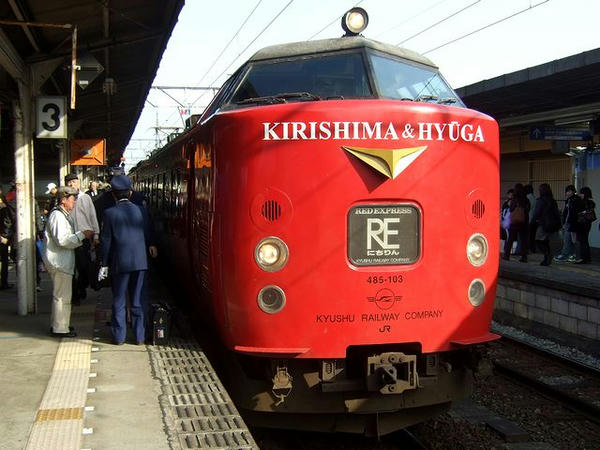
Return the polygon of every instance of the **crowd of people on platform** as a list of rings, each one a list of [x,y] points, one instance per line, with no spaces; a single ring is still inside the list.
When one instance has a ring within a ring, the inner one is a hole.
[[[582,187],[578,193],[574,185],[565,186],[565,204],[561,213],[548,183],[541,183],[538,188],[538,197],[534,195],[533,186],[518,183],[507,191],[507,198],[503,203],[501,209],[501,237],[504,241],[503,259],[509,260],[513,249],[513,243],[518,242],[514,253],[520,257],[519,261],[527,262],[529,253],[540,251],[543,255],[542,266],[549,266],[552,261],[579,264],[590,264],[591,258],[589,235],[593,222],[596,221],[595,205],[590,187]],[[562,238],[562,250],[552,258],[550,243],[559,233]]]
[[[113,343],[120,345],[125,342],[127,331],[126,310],[128,298],[135,344],[142,344],[146,341],[149,307],[145,289],[146,274],[148,269],[148,256],[157,257],[157,249],[154,243],[154,233],[143,196],[133,191],[129,178],[117,172],[108,185],[101,185],[96,181],[90,181],[88,191],[81,190],[79,176],[73,173],[66,175],[63,187],[49,182],[46,192],[47,200],[41,210],[36,210],[38,289],[39,285],[39,272],[47,271],[52,281],[51,335],[57,337],[76,337],[76,331],[70,326],[71,304],[78,305],[87,297],[86,293],[89,286],[98,289],[108,280],[113,293],[112,326]],[[15,249],[16,210],[15,203],[15,194],[12,189],[5,197],[0,190],[0,289],[10,288],[7,281],[9,249]]]

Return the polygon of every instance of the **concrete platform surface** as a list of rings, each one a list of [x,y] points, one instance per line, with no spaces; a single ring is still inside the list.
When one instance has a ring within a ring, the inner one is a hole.
[[[13,449],[161,449],[179,448],[184,442],[237,442],[236,448],[257,448],[251,436],[234,411],[226,407],[220,422],[231,424],[224,438],[213,439],[212,421],[207,419],[206,428],[193,436],[187,432],[192,422],[198,430],[204,418],[192,420],[167,411],[174,391],[156,371],[161,365],[156,347],[132,344],[132,335],[123,346],[112,345],[109,325],[112,294],[106,288],[96,292],[88,288],[88,298],[72,310],[72,323],[78,334],[78,338],[60,339],[49,336],[52,282],[44,272],[38,299],[38,312],[23,317],[18,316],[16,288],[0,291],[0,401],[0,421],[3,433],[0,448]],[[579,292],[583,289],[600,296],[600,264],[578,265],[565,263],[540,266],[541,255],[534,254],[523,264],[514,255],[510,261],[500,261],[500,276],[540,283],[554,283],[564,289]],[[150,296],[165,296],[164,288],[155,282],[160,278],[153,275]],[[225,391],[210,386],[210,391],[219,392],[217,401],[230,402]],[[199,387],[191,384],[183,387],[201,392]],[[14,284],[15,272],[11,266],[10,277]],[[185,410],[201,409],[192,405]],[[218,448],[207,444],[205,448]]]
[[[39,448],[80,449],[84,448],[109,449],[169,449],[168,440],[158,399],[160,387],[150,372],[149,354],[146,346],[127,344],[120,346],[112,345],[106,321],[110,316],[106,314],[106,303],[110,304],[111,295],[108,289],[95,292],[88,288],[88,297],[80,306],[73,306],[71,322],[78,334],[77,338],[60,339],[49,336],[51,291],[51,281],[46,274],[42,274],[41,290],[38,294],[38,312],[24,317],[16,315],[17,307],[16,288],[0,291],[0,401],[4,407],[0,409],[0,421],[3,425],[3,441],[0,447],[8,449]],[[72,375],[82,368],[62,370],[61,366],[69,358],[60,360],[60,347],[79,344],[88,351],[87,364],[79,378],[84,378],[84,404],[65,408],[58,404],[81,388]],[[73,429],[55,430],[70,419],[81,420]],[[42,439],[34,440],[38,427],[45,428]],[[54,381],[58,381],[58,387],[50,388]],[[52,408],[44,408],[44,404],[51,404]]]
[[[0,401],[0,421],[3,433],[0,449],[55,450],[109,449],[156,450],[182,448],[231,449],[256,449],[257,445],[203,351],[194,339],[174,335],[164,346],[137,345],[130,329],[125,345],[113,345],[110,327],[112,295],[108,287],[99,291],[87,290],[87,298],[72,309],[71,322],[78,335],[74,338],[57,338],[49,336],[52,282],[44,272],[37,302],[38,312],[23,317],[17,316],[17,289],[0,290]],[[168,300],[170,296],[152,269],[148,285],[148,296],[151,303]],[[12,267],[9,278],[14,279],[15,275]]]

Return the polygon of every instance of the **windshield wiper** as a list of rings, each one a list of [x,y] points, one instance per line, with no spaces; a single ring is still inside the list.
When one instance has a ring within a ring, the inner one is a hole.
[[[438,99],[438,97],[433,95],[426,94],[422,94],[417,97],[416,101],[420,102],[437,101]]]
[[[446,97],[448,98],[443,98],[438,101],[438,104],[452,104],[457,102],[457,99],[453,97]]]
[[[307,92],[297,92],[293,93],[283,93],[271,96],[252,97],[236,102],[236,104],[248,104],[255,103],[274,104],[287,103],[288,99],[313,101],[311,100],[321,100],[320,96]]]
[[[296,92],[292,93],[285,93],[279,94],[275,96],[274,97],[282,99],[292,99],[315,100],[321,100],[321,97],[317,95],[307,92]]]
[[[249,98],[236,102],[238,105],[258,103],[269,104],[273,104],[286,103],[286,100],[272,96],[264,96],[262,97],[253,97]]]

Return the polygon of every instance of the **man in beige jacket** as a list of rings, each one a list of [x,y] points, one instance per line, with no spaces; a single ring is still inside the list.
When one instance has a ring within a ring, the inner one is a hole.
[[[51,324],[51,335],[57,337],[75,337],[77,333],[69,326],[71,310],[72,285],[75,263],[74,249],[82,245],[83,240],[92,238],[94,233],[92,230],[76,231],[71,213],[76,203],[77,191],[70,187],[60,187],[57,195],[59,206],[50,213],[45,230],[45,240],[46,248],[43,256],[45,264],[53,282],[53,294]]]

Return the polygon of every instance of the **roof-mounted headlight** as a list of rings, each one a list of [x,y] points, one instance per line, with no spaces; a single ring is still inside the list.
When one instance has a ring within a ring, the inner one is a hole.
[[[346,36],[354,36],[360,34],[367,27],[368,23],[368,16],[367,12],[363,9],[359,7],[354,7],[345,13],[342,18],[342,27],[346,34]]]

